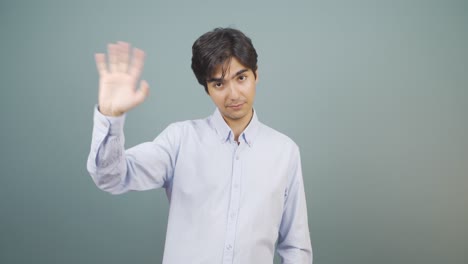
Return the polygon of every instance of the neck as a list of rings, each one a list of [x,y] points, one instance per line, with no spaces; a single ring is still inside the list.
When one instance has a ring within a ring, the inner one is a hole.
[[[250,122],[253,116],[253,108],[249,115],[247,115],[240,119],[234,120],[224,118],[226,122],[231,129],[234,134],[234,140],[238,142],[240,140],[238,140],[241,133],[243,132]]]

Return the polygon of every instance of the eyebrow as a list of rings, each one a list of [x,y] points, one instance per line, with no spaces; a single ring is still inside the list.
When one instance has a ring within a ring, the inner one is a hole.
[[[211,78],[207,80],[208,83],[215,82],[222,82],[224,78]],[[242,74],[243,73],[248,71],[250,69],[241,69],[243,70],[239,70],[232,78],[232,79]]]

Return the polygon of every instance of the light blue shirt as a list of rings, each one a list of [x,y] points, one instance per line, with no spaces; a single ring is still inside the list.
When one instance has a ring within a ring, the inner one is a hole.
[[[169,212],[163,263],[168,264],[229,264],[262,264],[273,263],[275,247],[284,264],[312,264],[312,252],[307,215],[307,209],[298,147],[290,138],[259,122],[255,112],[248,126],[239,137],[239,143],[234,141],[233,133],[222,117],[218,109],[209,118],[173,123],[151,142],[146,142],[125,150],[123,129],[125,117],[105,117],[95,107],[92,143],[87,165],[88,170],[98,188],[113,194],[120,194],[130,191],[138,191],[165,188],[169,202]]]

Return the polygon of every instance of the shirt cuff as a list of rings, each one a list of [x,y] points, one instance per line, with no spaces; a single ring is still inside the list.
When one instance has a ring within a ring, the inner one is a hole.
[[[95,128],[105,134],[114,135],[122,134],[125,121],[126,113],[120,116],[115,117],[103,115],[98,109],[98,105],[94,105],[94,124]]]

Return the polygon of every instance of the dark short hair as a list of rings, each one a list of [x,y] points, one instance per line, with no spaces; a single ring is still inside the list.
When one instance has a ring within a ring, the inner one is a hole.
[[[240,31],[232,28],[215,28],[215,29],[200,36],[194,43],[192,47],[192,62],[191,67],[199,83],[204,86],[206,92],[208,93],[207,80],[213,77],[214,72],[218,66],[225,65],[234,57],[244,66],[252,70],[256,79],[257,61],[257,54],[250,38]],[[223,67],[222,74],[223,79],[226,69],[227,68]]]

